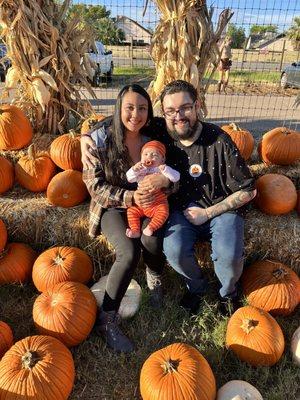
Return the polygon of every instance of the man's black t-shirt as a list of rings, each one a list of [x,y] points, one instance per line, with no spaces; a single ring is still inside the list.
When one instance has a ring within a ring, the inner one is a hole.
[[[180,179],[179,190],[169,197],[169,202],[172,209],[183,209],[192,203],[201,207],[206,208],[220,202],[233,193],[243,189],[249,191],[254,189],[254,180],[249,169],[240,154],[236,146],[229,136],[219,127],[210,123],[202,122],[203,128],[199,138],[189,147],[182,145],[180,141],[173,140],[166,130],[164,120],[155,118],[155,130],[151,133],[151,137],[155,136],[155,139],[162,141],[166,146],[167,152],[166,157],[168,165],[179,171],[181,175]],[[158,132],[156,136],[154,132]]]

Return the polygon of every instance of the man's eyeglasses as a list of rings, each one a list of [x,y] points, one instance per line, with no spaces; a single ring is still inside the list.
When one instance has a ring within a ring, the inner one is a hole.
[[[195,104],[195,102],[192,104],[188,104],[181,107],[176,110],[177,109],[167,109],[163,114],[166,118],[171,119],[175,118],[177,114],[178,113],[185,116],[189,116],[191,114]]]

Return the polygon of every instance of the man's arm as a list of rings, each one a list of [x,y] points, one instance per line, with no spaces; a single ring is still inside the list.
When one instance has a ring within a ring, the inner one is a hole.
[[[229,211],[237,209],[241,207],[251,201],[256,195],[256,189],[251,191],[241,190],[236,192],[230,195],[226,198],[220,202],[216,204],[205,209],[198,207],[190,207],[185,210],[184,214],[191,223],[195,225],[201,225],[214,217]]]

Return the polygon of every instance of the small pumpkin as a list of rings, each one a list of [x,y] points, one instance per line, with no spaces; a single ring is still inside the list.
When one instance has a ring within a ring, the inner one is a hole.
[[[217,400],[263,400],[263,398],[259,391],[253,386],[247,382],[242,380],[232,380],[223,385],[218,391],[217,396]]]
[[[144,363],[140,375],[140,390],[143,400],[203,400],[215,400],[216,396],[216,384],[214,375],[208,363],[199,351],[187,344],[183,343],[174,343],[151,354]]]
[[[68,281],[86,283],[91,279],[93,271],[93,266],[90,257],[82,250],[75,247],[60,246],[58,247],[54,247],[47,250],[40,254],[33,265],[32,278],[34,284],[38,290],[42,292],[46,291],[58,283]]]
[[[85,120],[82,124],[81,130],[81,134],[84,134],[90,131],[97,123],[97,122],[101,121],[106,118],[104,115],[93,113],[92,115]]]
[[[87,189],[82,179],[82,173],[78,171],[72,170],[66,170],[55,175],[50,182],[47,188],[47,198],[50,203],[56,206],[64,207],[66,208],[75,206],[83,202],[88,196]]]
[[[13,187],[14,181],[14,168],[12,163],[4,157],[0,156],[0,194],[1,194],[9,190]]]
[[[1,218],[0,221],[0,254],[5,247],[7,242],[7,230],[5,225]]]
[[[5,104],[0,106],[0,150],[15,150],[20,149],[28,145],[31,141],[33,136],[33,132],[31,124],[29,120],[21,109],[13,105]]]
[[[296,205],[297,201],[297,194],[295,186],[291,180],[287,177],[283,175],[279,174],[266,174],[259,177],[256,181],[257,194],[254,200],[255,203],[261,211],[267,214],[274,215],[279,215],[288,213],[294,209]]]
[[[259,151],[261,155],[262,160],[267,164],[284,165],[290,165],[300,159],[300,132],[289,129],[285,127],[278,127],[269,131],[263,135]]]
[[[231,138],[236,145],[242,157],[246,160],[247,160],[251,157],[254,147],[254,139],[252,135],[248,130],[240,128],[237,124],[233,123],[230,123],[232,124],[222,126],[222,128]]]
[[[11,329],[9,325],[6,323],[2,321],[0,321],[0,360],[6,352],[13,344],[13,334]]]
[[[5,354],[0,363],[0,398],[8,400],[19,400],[23,399],[42,400],[64,400],[68,399],[73,387],[75,375],[75,370],[73,358],[71,352],[58,340],[54,338],[46,336],[29,336],[15,343]]]
[[[69,347],[77,345],[87,338],[93,327],[96,318],[97,306],[95,298],[89,289],[83,284],[76,282],[62,282],[49,289],[48,291],[41,294],[35,300],[33,308],[33,319],[36,327],[40,334],[52,336],[62,341],[65,345]]]
[[[36,258],[36,253],[29,245],[22,243],[8,243],[4,251],[0,255],[0,284],[15,283],[23,283],[27,281],[31,278],[31,273],[34,262]]]
[[[291,340],[291,349],[293,360],[296,364],[300,366],[300,326],[299,326],[294,333]]]
[[[278,362],[281,357],[284,350],[284,337],[281,328],[273,317],[263,310],[250,306],[246,306],[238,309],[231,317],[228,323],[226,335],[226,346],[236,354],[238,358],[253,366],[271,366]]]
[[[80,142],[80,135],[76,134],[75,130],[70,130],[70,132],[62,135],[58,137],[51,143],[50,150],[50,154],[51,158],[57,166],[64,170],[72,169],[75,170],[82,171],[81,153]]]
[[[55,165],[47,153],[36,153],[34,145],[33,144],[28,147],[28,154],[20,158],[15,166],[15,174],[17,182],[23,187],[30,191],[35,192],[41,192],[46,190],[49,183],[55,173]]]
[[[290,268],[279,262],[265,260],[263,261],[258,261],[254,263],[244,271],[242,278],[243,291],[250,305],[260,308],[274,315],[288,315],[294,311],[298,304],[300,299],[300,280],[296,273]]]
[[[123,319],[130,318],[134,316],[138,311],[141,299],[142,291],[140,285],[133,279],[132,279],[122,300],[119,308],[118,312]],[[102,306],[108,275],[104,276],[97,282],[91,287],[91,291],[95,297],[99,308]]]

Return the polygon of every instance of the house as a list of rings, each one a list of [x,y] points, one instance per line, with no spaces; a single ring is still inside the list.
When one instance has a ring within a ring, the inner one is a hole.
[[[149,45],[151,41],[152,33],[137,22],[126,16],[117,16],[116,21],[116,26],[120,29],[124,31],[125,35],[125,42],[130,43],[132,40],[134,45]]]
[[[284,46],[285,50],[292,51],[293,47],[292,41],[287,37],[286,33],[282,33],[278,34],[273,34],[265,36],[257,35],[252,35],[248,38],[247,49],[254,49],[262,51],[260,52],[269,51],[276,51],[281,52]]]

